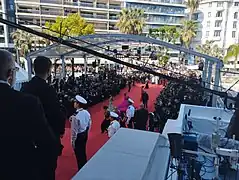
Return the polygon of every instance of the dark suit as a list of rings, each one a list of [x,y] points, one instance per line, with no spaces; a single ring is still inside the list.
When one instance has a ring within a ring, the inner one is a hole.
[[[144,108],[140,108],[142,109],[137,110],[134,117],[136,118],[134,118],[135,122],[135,129],[144,130],[146,130],[146,127],[148,119],[148,110]]]
[[[149,97],[147,93],[148,92],[143,92],[142,95],[142,101],[144,105],[144,108],[148,108],[148,103]]]
[[[39,170],[39,164],[45,162],[47,163],[49,153],[50,154],[56,154],[59,144],[58,144],[54,135],[46,120],[42,106],[39,100],[32,96],[23,94],[23,93],[13,90],[10,86],[6,84],[0,83],[0,116],[1,121],[0,140],[1,144],[0,153],[0,179],[11,180],[21,179],[28,180],[44,180]]]
[[[48,122],[54,133],[60,144],[60,135],[64,135],[65,123],[65,119],[63,114],[61,111],[59,100],[57,96],[56,92],[54,88],[47,84],[45,80],[35,76],[27,83],[22,87],[21,91],[27,93],[31,94],[39,98],[43,106],[44,111]],[[55,179],[55,171],[57,164],[57,155],[56,157],[52,157],[52,162],[48,164],[50,169],[49,175],[49,179]],[[60,153],[60,148],[59,151]]]

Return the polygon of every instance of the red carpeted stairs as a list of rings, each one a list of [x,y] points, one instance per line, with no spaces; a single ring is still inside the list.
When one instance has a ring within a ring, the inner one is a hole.
[[[89,160],[104,144],[105,144],[108,139],[107,134],[101,134],[100,126],[103,119],[103,107],[104,105],[108,105],[108,100],[106,101],[98,104],[90,108],[89,111],[91,115],[92,119],[92,127],[89,136],[87,147],[87,154]],[[70,132],[69,125],[67,125],[66,132],[64,137],[62,140],[64,147],[63,153],[61,157],[59,157],[58,164],[58,166],[56,174],[56,180],[69,180],[75,175],[77,171],[77,167],[75,158],[70,142]],[[150,85],[150,88],[146,90],[148,92],[149,96],[149,111],[153,111],[154,109],[154,102],[156,98],[159,94],[163,87],[164,86],[158,85]],[[135,101],[135,106],[138,107],[140,103],[141,90],[141,86],[142,85],[138,84],[137,85],[132,87],[131,92],[127,94]],[[128,89],[123,89],[120,94],[115,97],[113,104],[116,106],[120,104],[123,100],[123,94],[128,91],[126,90]]]

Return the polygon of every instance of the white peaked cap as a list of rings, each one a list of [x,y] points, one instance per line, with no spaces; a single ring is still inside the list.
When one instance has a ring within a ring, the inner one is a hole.
[[[78,95],[76,95],[75,98],[79,103],[83,104],[87,104],[87,102],[82,96]]]
[[[128,98],[128,101],[133,104],[134,102],[132,99]]]
[[[118,118],[118,114],[116,114],[116,113],[111,111],[110,114],[110,116],[114,118]]]

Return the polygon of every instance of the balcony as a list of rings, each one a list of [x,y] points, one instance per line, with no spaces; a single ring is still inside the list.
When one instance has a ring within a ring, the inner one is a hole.
[[[68,1],[64,2],[64,6],[65,5],[78,6],[79,3],[77,2],[66,2]]]
[[[106,4],[97,4],[96,7],[99,8],[107,9],[108,8]]]
[[[214,30],[222,30],[222,26],[218,26],[220,27],[214,27]]]
[[[110,16],[109,19],[112,20],[117,20],[119,18],[116,16]]]
[[[108,19],[107,16],[108,15],[100,15],[86,14],[82,14],[81,12],[81,17],[88,18],[102,19]]]
[[[221,39],[221,37],[220,36],[216,36],[216,38],[214,35],[213,40],[216,41],[220,41]]]
[[[80,6],[87,7],[93,7],[93,3],[86,3],[82,2],[81,1]]]
[[[113,5],[109,5],[109,9],[121,10],[121,6]]]
[[[42,10],[41,13],[44,15],[51,15],[62,16],[63,14],[63,12],[61,11],[57,11],[49,10],[51,11],[46,10]]]
[[[55,4],[62,4],[62,0],[40,0],[40,3],[44,3]]]
[[[39,10],[27,9],[18,9],[18,11],[16,12],[21,13],[28,13],[35,14],[39,14],[40,11]]]
[[[221,20],[222,22],[223,18],[222,16],[218,17],[216,15],[215,20]]]

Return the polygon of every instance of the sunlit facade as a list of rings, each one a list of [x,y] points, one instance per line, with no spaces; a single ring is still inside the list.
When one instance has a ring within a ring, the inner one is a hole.
[[[145,29],[146,33],[147,32],[149,28],[155,28],[159,27],[163,25],[173,25],[180,26],[182,22],[182,20],[185,16],[185,5],[184,5],[182,0],[160,0],[146,1],[130,0],[126,0],[125,5],[126,8],[137,8],[142,9],[144,10],[147,17],[146,23],[147,25]]]
[[[224,0],[220,1],[214,0],[202,0],[200,4],[198,11],[195,15],[195,20],[197,20],[199,24],[199,31],[194,41],[194,48],[199,44],[205,43],[208,40],[213,41],[220,47],[224,49],[225,53],[230,45],[239,43],[239,0]],[[230,59],[228,67],[232,68],[234,67],[233,63],[234,59]],[[238,68],[239,70],[239,65]]]
[[[0,0],[0,16],[1,18],[9,20],[15,22],[15,9],[14,0]],[[12,35],[10,34],[14,31],[13,28],[12,28],[0,23],[0,48],[5,49],[10,49],[10,51],[13,47],[14,46],[10,36]]]
[[[15,0],[16,12],[17,21],[21,24],[24,24],[33,28],[40,28],[45,25],[45,21],[54,21],[57,16],[65,16],[71,13],[77,13],[77,12],[89,22],[94,24],[97,33],[115,33],[119,32],[115,25],[117,21],[117,16],[123,7],[130,8],[139,8],[144,10],[147,15],[146,27],[144,32],[147,32],[149,28],[153,28],[158,27],[164,25],[175,25],[179,26],[183,17],[185,16],[185,6],[181,0],[171,0],[151,1],[111,0]]]

